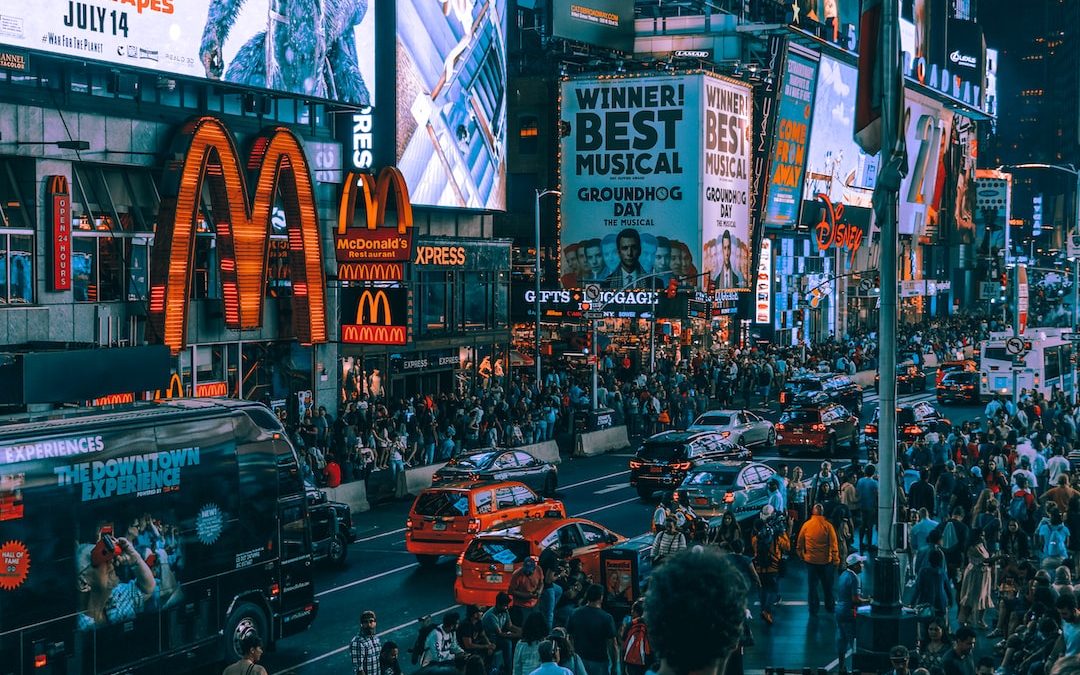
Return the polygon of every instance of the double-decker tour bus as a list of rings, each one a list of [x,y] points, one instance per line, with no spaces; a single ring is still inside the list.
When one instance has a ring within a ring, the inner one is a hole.
[[[317,614],[312,578],[312,547],[308,497],[295,452],[276,417],[264,406],[244,401],[191,399],[135,405],[115,411],[82,409],[0,423],[0,675],[72,675],[206,671],[211,663],[237,658],[241,638],[256,632],[266,644],[307,629]]]

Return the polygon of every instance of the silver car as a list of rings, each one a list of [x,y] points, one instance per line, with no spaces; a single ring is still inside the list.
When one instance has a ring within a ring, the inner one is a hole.
[[[687,430],[692,431],[708,431],[720,434],[728,442],[748,446],[774,447],[776,439],[776,432],[773,423],[748,410],[714,410],[701,414]]]
[[[719,517],[726,511],[731,510],[739,522],[756,517],[769,498],[767,482],[777,474],[770,466],[756,462],[723,461],[707,463],[690,471],[674,493],[679,503],[691,507],[698,516],[708,518]]]

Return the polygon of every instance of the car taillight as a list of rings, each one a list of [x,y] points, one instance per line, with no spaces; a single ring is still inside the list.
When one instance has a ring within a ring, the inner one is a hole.
[[[48,662],[48,658],[46,654],[37,654],[34,658],[34,668],[43,668],[47,666]]]
[[[457,576],[462,576],[463,570],[463,553],[457,559],[455,567]]]
[[[481,523],[480,519],[472,518],[468,520],[467,529],[467,533],[476,533],[480,531]]]
[[[915,425],[909,425],[904,428],[904,433],[911,434],[919,434],[922,432],[921,428]]]
[[[864,433],[869,434],[877,434],[877,428],[875,425],[867,424],[864,428]]]
[[[720,436],[725,439],[731,436],[731,432],[729,431],[722,431],[721,433],[720,431]]]
[[[270,586],[270,597],[276,597],[280,594],[280,589],[279,584],[275,583]]]
[[[468,475],[467,479],[470,481],[475,482],[480,480],[480,476],[476,473],[472,473]]]
[[[782,431],[786,429],[785,425],[782,423],[777,423],[774,428],[778,430]]]
[[[412,518],[408,518],[406,522],[406,529],[412,529],[414,525]]]
[[[691,469],[691,462],[687,461],[688,462],[678,462],[671,465],[671,468],[675,470],[679,470],[683,471]]]
[[[641,468],[643,463],[639,460],[635,459],[631,459],[629,462],[629,469],[637,469]]]
[[[786,403],[788,398],[788,396],[787,392],[781,392],[779,397],[779,401],[782,403]]]
[[[825,431],[826,428],[824,424],[818,423],[811,425],[811,430],[816,431]]]
[[[975,386],[971,384],[966,384],[968,385],[963,385],[963,389],[966,390],[974,390]]]
[[[726,503],[733,503],[734,499],[735,498],[733,493],[729,492],[728,493],[727,492],[722,500]]]

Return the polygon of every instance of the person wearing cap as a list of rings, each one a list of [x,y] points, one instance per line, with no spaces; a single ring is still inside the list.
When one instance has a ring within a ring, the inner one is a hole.
[[[809,613],[813,616],[818,615],[819,605],[818,586],[821,586],[826,612],[834,613],[834,586],[836,571],[840,561],[837,535],[834,526],[824,517],[822,504],[813,504],[811,516],[799,530],[796,547],[799,557],[807,564],[809,589],[808,600]]]
[[[886,671],[884,675],[906,675],[910,672],[909,667],[909,651],[904,645],[896,645],[889,650],[889,660],[892,667],[890,671]]]
[[[543,587],[544,574],[539,566],[537,556],[528,556],[520,568],[514,571],[509,582],[508,591],[512,599],[511,614],[515,625],[522,626],[526,617],[531,613],[536,610]]]
[[[855,618],[859,606],[869,603],[872,599],[861,595],[861,574],[866,557],[857,553],[852,553],[845,559],[846,569],[841,574],[837,583],[836,604],[837,648],[839,672],[847,674],[846,660],[848,652],[853,645],[855,637]]]
[[[353,675],[380,675],[379,658],[381,651],[381,644],[376,629],[377,624],[375,611],[366,610],[361,613],[359,620],[359,631],[350,641],[349,647],[353,671]]]

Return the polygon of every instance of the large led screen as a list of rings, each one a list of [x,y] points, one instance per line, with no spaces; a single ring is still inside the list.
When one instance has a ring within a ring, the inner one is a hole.
[[[766,225],[785,227],[793,226],[797,220],[802,197],[803,181],[817,73],[817,61],[794,50],[787,55],[786,65],[777,103],[776,126],[770,160],[767,167],[769,177],[766,183],[765,214],[764,221]]]
[[[554,37],[576,41],[626,52],[633,52],[635,8],[633,0],[570,0],[565,2],[554,2],[551,7],[553,28],[552,33]]]
[[[163,74],[203,78],[309,97],[367,105],[374,104],[374,3],[370,0],[341,0],[323,3],[280,2],[271,0],[122,0],[99,4],[64,0],[41,0],[3,3],[0,9],[0,43],[72,58],[103,61],[116,65],[149,69]]]
[[[505,23],[506,1],[478,2],[471,0],[397,0],[397,165],[405,178],[413,205],[495,210],[505,209],[506,131],[506,64]]]

